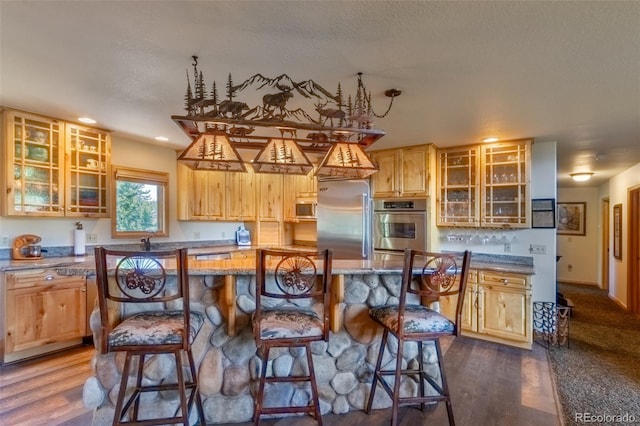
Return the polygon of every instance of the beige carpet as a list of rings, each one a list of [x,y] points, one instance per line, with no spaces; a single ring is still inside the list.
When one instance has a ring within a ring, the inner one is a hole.
[[[564,418],[566,425],[592,424],[605,425],[612,424],[640,424],[640,316],[626,312],[610,299],[606,292],[595,287],[563,284],[559,284],[559,291],[575,304],[570,322],[570,347],[550,346],[549,354],[563,411]]]

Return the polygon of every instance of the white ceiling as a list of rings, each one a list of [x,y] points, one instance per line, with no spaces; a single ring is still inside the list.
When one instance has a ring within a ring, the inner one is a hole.
[[[272,77],[285,73],[297,80],[312,79],[332,91],[340,81],[345,91],[355,92],[357,72],[362,72],[378,113],[386,109],[385,89],[397,88],[403,91],[387,117],[374,123],[388,134],[373,146],[379,148],[429,143],[444,147],[474,143],[491,134],[506,139],[533,137],[538,141],[557,141],[559,186],[570,186],[568,172],[586,170],[596,172],[589,185],[596,185],[640,161],[640,1],[559,2],[527,1],[470,2],[432,1],[0,1],[0,104],[70,120],[85,114],[98,120],[100,126],[127,137],[150,142],[158,135],[168,136],[173,146],[184,147],[190,142],[169,116],[183,114],[187,70],[191,71],[191,56],[196,54],[208,88],[213,80],[222,89],[230,72],[237,83],[257,73]]]

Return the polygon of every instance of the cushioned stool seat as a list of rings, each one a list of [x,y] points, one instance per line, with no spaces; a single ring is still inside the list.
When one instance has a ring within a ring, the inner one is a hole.
[[[294,307],[289,308],[271,309],[263,311],[260,320],[255,322],[262,339],[266,340],[271,339],[313,337],[321,338],[323,336],[324,322],[313,310]]]
[[[453,333],[455,328],[455,324],[444,316],[437,312],[421,305],[405,305],[403,328],[406,334],[417,333],[427,333],[431,332],[438,333]],[[391,329],[397,329],[398,325],[399,309],[399,305],[386,305],[384,306],[370,309],[369,315],[378,322]]]

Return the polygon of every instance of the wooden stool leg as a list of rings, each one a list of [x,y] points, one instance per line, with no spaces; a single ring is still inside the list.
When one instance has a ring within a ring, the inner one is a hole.
[[[133,411],[131,420],[137,421],[138,419],[139,407],[141,395],[142,383],[144,365],[145,359],[145,354],[141,354],[139,357],[139,361],[137,371],[136,384],[134,393],[133,398],[134,398],[133,403]]]
[[[197,373],[195,369],[195,363],[193,359],[193,355],[191,350],[188,350],[187,353],[190,371],[191,373],[193,388],[192,392],[194,392],[196,408],[198,412],[199,421],[202,426],[206,424],[203,407],[202,400],[199,390],[199,383]]]
[[[254,425],[258,426],[260,419],[260,414],[262,409],[263,403],[264,390],[265,386],[266,380],[267,365],[269,357],[269,345],[259,349],[260,357],[262,362],[258,393],[257,393],[255,401]]]
[[[396,426],[398,421],[398,413],[400,393],[400,387],[402,374],[402,368],[403,350],[404,342],[402,339],[398,339],[398,348],[394,378],[394,386],[392,398],[392,414],[391,425]]]
[[[181,355],[180,357],[181,350],[173,352],[175,360],[176,369],[178,384],[178,390],[180,393],[180,402],[181,420],[185,426],[189,426],[188,417],[188,412],[186,396],[186,389],[183,369],[182,368]]]
[[[418,353],[419,375],[419,394],[420,398],[425,398],[425,382],[424,378],[425,376],[424,365],[423,348],[423,344],[422,340],[417,342],[418,348]],[[425,403],[421,402],[420,406],[423,413],[425,408]]]
[[[318,391],[317,384],[315,376],[315,372],[312,357],[311,348],[309,343],[305,343],[305,349],[306,353],[312,392],[312,400],[313,400],[315,416],[319,426],[322,426],[322,420],[319,402]]]
[[[381,370],[381,366],[384,352],[388,336],[388,330],[385,328],[383,332],[383,335],[381,340],[379,352],[373,377],[373,381],[371,387],[369,398],[365,412],[369,414],[371,411],[376,389],[378,380],[378,375]]]
[[[439,339],[435,339],[434,342],[436,350],[440,373],[442,382],[442,386],[443,394],[446,398],[445,401],[447,409],[448,418],[450,426],[455,426],[452,405],[445,373],[443,359]]]
[[[122,420],[123,414],[122,409],[126,392],[130,367],[131,363],[131,356],[127,351],[125,358],[125,362],[123,368],[121,380],[120,387],[116,404],[113,422],[113,426],[120,425]]]

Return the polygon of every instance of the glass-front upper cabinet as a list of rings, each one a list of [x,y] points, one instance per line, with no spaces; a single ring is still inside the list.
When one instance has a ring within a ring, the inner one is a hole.
[[[56,120],[23,113],[7,111],[5,117],[6,130],[4,147],[6,171],[5,182],[5,195],[3,209],[3,214],[18,215],[58,216],[64,215],[63,204],[64,173],[63,169],[64,159],[63,134],[64,124]]]
[[[438,150],[438,179],[439,197],[437,201],[437,225],[444,226],[476,227],[480,225],[479,217],[480,207],[478,200],[479,170],[479,150],[477,146],[469,146]]]
[[[530,196],[529,192],[530,168],[530,140],[516,140],[496,143],[458,147],[438,150],[438,183],[439,197],[437,201],[437,226],[468,227],[523,228],[530,227]]]
[[[484,226],[514,227],[518,228],[530,226],[530,198],[529,194],[530,158],[530,140],[519,140],[482,146],[483,158],[483,169],[481,190],[482,208],[482,221]]]
[[[108,132],[67,123],[66,129],[69,164],[67,170],[67,190],[66,203],[67,215],[74,215],[96,217],[107,217],[109,209],[108,180],[110,165],[110,140]]]
[[[57,216],[102,217],[108,216],[108,175],[110,167],[110,140],[108,132],[87,128],[55,119],[15,110],[6,109],[2,111],[3,127],[2,160],[7,169],[1,179],[4,192],[2,199],[2,214],[13,216]]]

